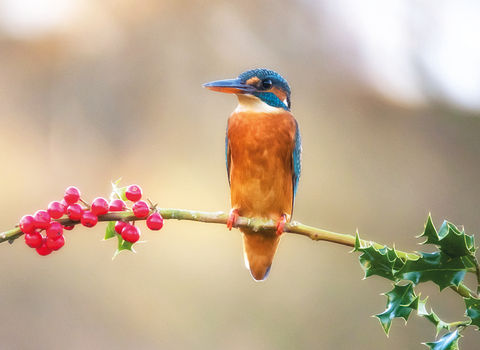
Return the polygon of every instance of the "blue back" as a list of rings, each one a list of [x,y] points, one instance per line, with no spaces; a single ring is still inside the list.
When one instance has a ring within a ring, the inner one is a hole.
[[[299,130],[298,124],[295,120],[296,126],[295,143],[293,153],[293,171],[292,175],[293,187],[293,198],[295,199],[296,194],[301,173],[301,151],[302,151],[300,131]]]

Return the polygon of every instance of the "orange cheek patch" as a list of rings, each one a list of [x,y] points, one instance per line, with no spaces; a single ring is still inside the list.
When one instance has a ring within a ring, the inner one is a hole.
[[[270,92],[274,93],[282,102],[286,101],[286,97],[287,97],[284,91],[279,89],[275,87],[271,89]]]
[[[247,85],[256,85],[256,83],[257,83],[261,80],[257,77],[253,77],[249,79],[246,82]]]

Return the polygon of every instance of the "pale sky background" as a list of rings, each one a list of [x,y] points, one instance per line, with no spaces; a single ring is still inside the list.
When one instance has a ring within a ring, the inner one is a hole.
[[[330,39],[340,55],[346,51],[354,54],[345,57],[345,63],[370,85],[386,97],[410,104],[420,104],[433,95],[461,108],[476,110],[480,109],[480,41],[477,36],[480,31],[480,2],[473,0],[445,1],[413,1],[399,0],[387,1],[373,0],[357,1],[353,0],[321,1],[302,0],[310,7],[319,9],[319,21],[327,14],[336,17],[335,26],[343,26],[343,31]],[[30,40],[56,32],[68,30],[86,8],[96,8],[95,1],[83,0],[1,0],[0,5],[1,25],[5,34],[23,40]]]

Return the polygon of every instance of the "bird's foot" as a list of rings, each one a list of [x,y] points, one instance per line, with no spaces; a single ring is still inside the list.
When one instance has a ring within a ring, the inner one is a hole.
[[[232,208],[234,209],[231,209],[227,223],[227,227],[230,231],[232,229],[237,220],[239,216],[239,214],[238,209]]]
[[[287,222],[287,218],[285,214],[283,214],[280,220],[277,221],[276,228],[276,234],[279,235],[283,234],[285,225]]]

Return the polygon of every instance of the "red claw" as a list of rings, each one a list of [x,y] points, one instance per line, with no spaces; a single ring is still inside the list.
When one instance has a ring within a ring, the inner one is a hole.
[[[239,214],[238,209],[232,208],[234,209],[231,209],[227,223],[227,227],[230,231],[232,229],[236,222],[239,216]]]
[[[277,221],[276,228],[276,234],[280,236],[282,233],[283,235],[285,225],[287,221],[286,215],[284,213],[281,217],[281,219]]]

